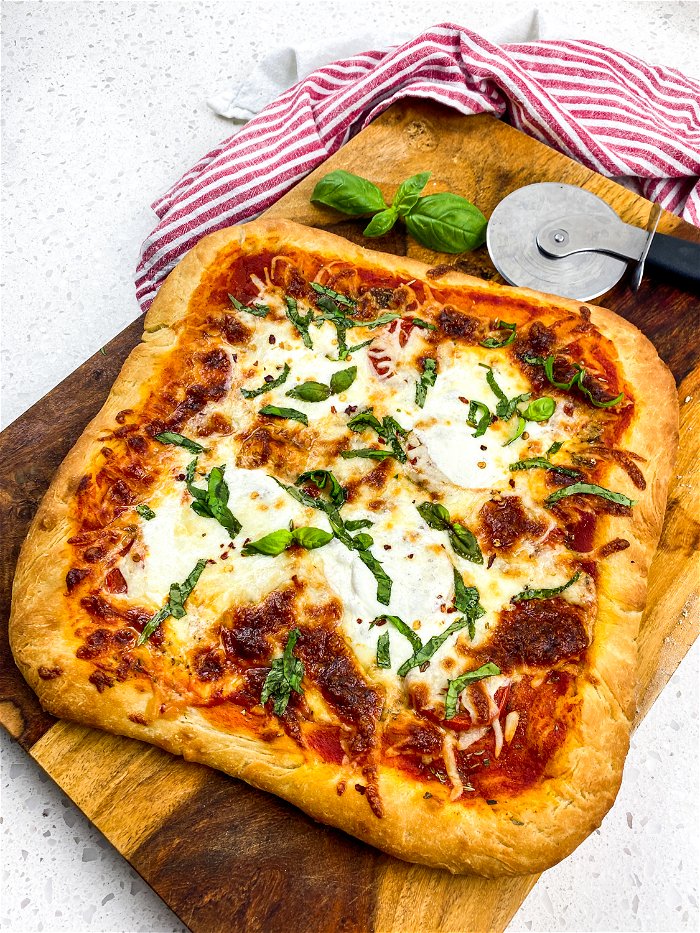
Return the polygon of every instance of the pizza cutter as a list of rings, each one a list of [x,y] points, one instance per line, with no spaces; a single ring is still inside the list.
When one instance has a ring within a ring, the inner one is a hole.
[[[646,269],[649,274],[664,278],[688,290],[700,290],[700,244],[657,233],[656,228],[661,212],[659,205],[653,205],[646,229],[624,223],[605,201],[585,189],[567,184],[544,182],[521,187],[499,202],[488,223],[486,241],[491,260],[499,273],[510,284],[584,301],[598,297],[609,290],[621,279],[628,267],[632,268],[631,285],[636,292]]]

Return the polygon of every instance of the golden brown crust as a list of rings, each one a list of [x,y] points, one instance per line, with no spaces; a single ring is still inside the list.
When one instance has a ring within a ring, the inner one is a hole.
[[[645,473],[650,480],[624,527],[631,546],[603,563],[598,586],[599,610],[589,655],[590,669],[582,691],[581,718],[551,762],[545,780],[514,798],[496,805],[477,800],[468,807],[439,794],[425,796],[425,786],[398,770],[380,769],[379,784],[385,815],[378,820],[351,783],[340,797],[337,783],[349,779],[346,766],[308,762],[287,743],[265,742],[221,732],[196,709],[143,725],[128,717],[143,715],[150,696],[131,682],[99,694],[85,680],[89,665],[75,657],[75,646],[65,637],[59,597],[64,591],[69,505],[90,452],[119,411],[136,406],[159,361],[174,343],[173,326],[186,317],[189,301],[205,270],[221,250],[237,243],[247,252],[292,243],[296,247],[428,281],[424,264],[362,249],[332,235],[284,221],[259,221],[218,232],[202,240],[171,273],[146,317],[143,342],[131,353],[105,404],[61,466],[38,511],[21,553],[14,585],[10,638],[16,663],[47,709],[56,715],[152,742],[174,753],[216,767],[291,801],[315,818],[341,828],[398,857],[458,872],[473,872],[489,876],[542,871],[568,854],[599,824],[615,798],[627,749],[634,698],[637,631],[645,599],[647,571],[659,538],[677,443],[677,403],[674,381],[649,341],[627,322],[605,309],[590,306],[591,320],[615,345],[626,381],[634,388],[636,412],[623,444],[646,458]],[[581,304],[520,289],[501,287],[452,272],[439,283],[519,296],[538,308],[552,306],[580,314]],[[609,515],[604,520],[612,538],[621,531],[623,519]],[[42,680],[38,667],[60,667],[65,676]],[[625,474],[616,465],[610,477],[624,486]]]

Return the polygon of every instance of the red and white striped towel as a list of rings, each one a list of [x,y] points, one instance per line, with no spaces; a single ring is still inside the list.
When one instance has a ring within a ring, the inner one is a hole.
[[[541,41],[500,47],[464,28],[445,23],[394,49],[369,51],[320,68],[286,91],[236,134],[214,148],[152,205],[160,221],[143,245],[136,275],[137,297],[143,311],[149,307],[160,284],[183,254],[207,233],[255,218],[396,100],[421,97],[443,103],[465,114],[491,112],[599,173],[635,183],[640,193],[700,227],[700,83],[671,68],[652,66],[639,59],[588,41]]]

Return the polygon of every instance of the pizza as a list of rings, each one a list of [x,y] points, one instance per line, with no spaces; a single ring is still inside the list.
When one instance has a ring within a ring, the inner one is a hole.
[[[601,822],[619,787],[635,700],[636,635],[645,597],[647,571],[659,537],[677,440],[677,403],[673,379],[646,338],[622,318],[602,308],[478,280],[455,271],[366,250],[338,237],[288,222],[259,220],[205,237],[171,273],[146,316],[143,340],[130,355],[106,402],[61,466],[34,520],[17,568],[10,631],[15,661],[52,714],[149,742],[242,779],[402,859],[484,876],[539,872],[568,854]]]

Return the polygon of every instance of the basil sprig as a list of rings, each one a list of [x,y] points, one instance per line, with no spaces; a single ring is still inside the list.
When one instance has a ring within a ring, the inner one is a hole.
[[[448,680],[448,687],[445,702],[445,720],[449,720],[455,717],[457,713],[457,705],[460,694],[467,686],[478,681],[488,677],[500,674],[500,668],[492,662],[488,662],[477,669],[463,674],[453,680]]]
[[[267,405],[259,410],[259,414],[272,417],[289,420],[293,420],[301,423],[308,427],[308,416],[304,413],[296,409],[276,406],[272,405]]]
[[[270,308],[266,305],[262,304],[250,305],[244,305],[229,293],[228,296],[234,308],[239,311],[247,312],[255,316],[265,318],[270,312]]]
[[[419,408],[423,408],[426,401],[428,388],[434,386],[437,378],[437,363],[435,359],[429,358],[425,358],[422,362],[422,373],[419,380],[416,384],[415,397],[415,401]]]
[[[205,559],[200,559],[183,583],[171,583],[168,599],[162,608],[152,616],[145,626],[135,644],[141,645],[151,636],[164,620],[171,616],[177,619],[182,618],[186,613],[185,604],[207,563]]]
[[[572,485],[562,488],[549,495],[545,501],[545,505],[550,506],[554,504],[561,499],[573,495],[594,495],[615,503],[630,507],[634,506],[637,502],[623,494],[612,491],[598,485],[581,482],[577,482]]]
[[[402,463],[406,461],[406,454],[401,445],[400,438],[405,438],[409,432],[405,429],[391,416],[384,416],[381,422],[373,413],[371,408],[356,414],[348,422],[347,427],[355,433],[359,433],[366,429],[372,430],[391,448],[391,452],[382,452],[383,456],[374,457],[374,459],[384,459],[388,456],[392,456]],[[340,454],[347,459],[359,455],[350,451]]]
[[[496,320],[492,329],[496,331],[507,331],[506,337],[496,338],[498,337],[489,337],[479,343],[480,345],[489,349],[502,348],[511,344],[516,340],[517,323],[510,323],[499,319]]]
[[[314,317],[313,313],[310,309],[305,315],[299,311],[297,301],[293,297],[285,296],[285,309],[287,317],[299,333],[305,346],[309,349],[314,349],[309,331],[310,324],[314,321]]]
[[[289,366],[285,362],[282,373],[275,378],[270,377],[269,381],[265,381],[261,386],[253,390],[241,388],[241,393],[245,398],[250,399],[257,397],[270,391],[285,383],[290,372]]]
[[[392,586],[392,581],[369,549],[374,542],[370,535],[362,533],[353,536],[350,531],[362,527],[367,527],[366,520],[345,523],[341,517],[340,512],[346,497],[345,491],[331,471],[320,469],[304,472],[298,477],[294,486],[287,485],[272,477],[285,491],[299,502],[309,507],[322,511],[326,514],[334,536],[350,550],[354,550],[373,575],[377,583],[377,601],[384,605],[389,605]],[[298,487],[306,483],[313,483],[322,495],[315,497]]]
[[[528,586],[522,591],[511,598],[511,602],[514,603],[536,599],[540,600],[552,598],[557,596],[573,585],[579,580],[581,574],[578,570],[565,584],[554,588],[547,588],[535,589]]]
[[[193,453],[200,453],[207,449],[200,444],[178,433],[167,431],[154,435],[154,439],[163,444],[179,446]]]
[[[309,402],[318,402],[326,400],[332,395],[337,395],[349,388],[355,380],[357,373],[357,366],[352,366],[346,369],[333,373],[329,385],[313,381],[307,381],[286,392],[287,396]]]
[[[603,408],[613,407],[621,402],[626,397],[624,392],[606,402],[597,400],[583,382],[587,375],[585,368],[579,364],[573,364],[575,372],[568,382],[563,382],[556,379],[554,373],[555,355],[550,355],[545,358],[537,356],[525,355],[522,359],[529,364],[542,366],[549,382],[557,388],[567,391],[577,388],[588,400],[594,407]]]
[[[333,539],[333,534],[318,528],[306,526],[301,528],[281,529],[270,533],[255,541],[246,543],[242,550],[242,556],[248,556],[258,554],[270,556],[277,556],[287,549],[293,544],[297,544],[309,551],[323,546]]]
[[[542,469],[556,472],[574,479],[579,479],[581,476],[581,472],[575,469],[571,469],[551,463],[549,459],[542,457],[532,457],[517,461],[509,465],[509,471],[518,471],[532,469]]]
[[[152,520],[156,517],[156,513],[149,506],[145,504],[140,504],[135,507],[136,512],[143,518],[148,521]]]
[[[304,666],[301,660],[292,654],[301,632],[296,627],[290,631],[282,657],[274,659],[270,670],[264,683],[261,694],[261,705],[265,704],[269,698],[273,698],[273,706],[275,714],[280,716],[285,712],[291,696],[292,691],[302,694],[301,684],[304,674]]]
[[[230,534],[231,538],[235,537],[241,529],[241,524],[228,507],[229,489],[224,477],[225,465],[213,468],[206,478],[207,484],[204,489],[195,486],[194,481],[197,457],[187,466],[186,477],[187,488],[194,501],[191,504],[192,510],[201,517],[213,518]]]
[[[476,207],[463,197],[446,192],[420,197],[430,176],[429,172],[419,173],[409,178],[400,185],[390,205],[386,204],[379,188],[367,179],[342,170],[337,170],[326,175],[315,187],[310,201],[331,207],[351,216],[374,215],[363,233],[369,237],[382,236],[390,230],[398,218],[403,219],[410,234],[425,246],[442,252],[457,253],[474,249],[484,243],[486,219]]]
[[[417,510],[426,523],[433,529],[446,531],[453,550],[460,556],[474,563],[483,564],[483,556],[477,540],[473,533],[461,523],[452,521],[448,511],[443,505],[426,501],[417,506]]]

